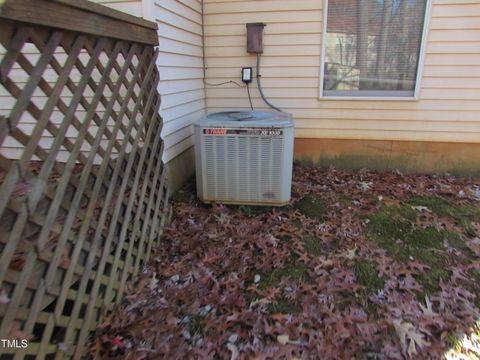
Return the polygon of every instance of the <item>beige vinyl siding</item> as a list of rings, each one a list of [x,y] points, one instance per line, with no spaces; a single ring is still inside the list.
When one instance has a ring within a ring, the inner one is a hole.
[[[93,2],[102,4],[103,5],[129,14],[138,17],[142,17],[142,0],[88,0]]]
[[[192,123],[201,117],[205,112],[205,95],[203,83],[202,19],[201,10],[201,2],[197,0],[148,0],[128,1],[96,0],[107,6],[111,6],[122,11],[129,8],[135,11],[135,15],[143,17],[158,24],[159,46],[159,53],[157,64],[160,74],[159,91],[162,97],[160,112],[164,121],[162,136],[165,142],[164,161],[167,162],[174,158],[193,145],[193,128]]]
[[[159,91],[162,97],[161,112],[164,122],[162,133],[165,143],[164,161],[168,162],[189,148],[193,145],[193,128],[192,123],[200,118],[205,112],[205,95],[203,83],[202,19],[201,10],[201,2],[197,0],[142,0],[143,15],[146,19],[157,22],[159,38],[159,55],[157,63],[160,73]]]
[[[433,0],[419,100],[390,101],[384,100],[343,100],[319,99],[323,9],[323,0],[204,0],[205,59],[207,82],[214,83],[240,79],[240,69],[244,66],[255,66],[255,55],[246,54],[246,22],[267,22],[264,38],[265,49],[262,58],[262,79],[265,93],[271,102],[294,115],[297,137],[309,137],[341,139],[408,140],[431,141],[480,142],[480,2],[476,0]],[[160,53],[158,59],[161,80],[158,88],[162,96],[161,113],[165,122],[162,133],[166,148],[164,160],[169,161],[193,145],[192,123],[208,111],[249,108],[246,89],[230,84],[204,89],[203,79],[201,0],[93,0],[108,6],[157,22],[159,27]],[[260,98],[255,80],[251,85],[254,106],[258,109],[268,109]],[[10,157],[18,157],[20,144],[11,142],[1,152]],[[0,92],[0,113],[4,113],[11,105],[7,95]],[[32,119],[25,119],[23,125],[28,132],[32,125]],[[53,139],[47,137],[41,142],[47,146]],[[73,141],[76,134],[68,133]],[[20,70],[17,77],[24,76]]]
[[[93,0],[93,1],[136,16],[142,16],[142,4],[140,0],[136,1],[113,0]],[[2,145],[1,153],[8,158],[20,158],[23,152],[23,145],[11,137],[7,137]],[[9,112],[13,105],[13,97],[0,86],[0,115],[5,115]],[[25,134],[31,134],[37,122],[28,112],[25,112],[18,126]],[[10,76],[20,87],[23,87],[29,77],[26,74],[17,63],[12,69]],[[26,56],[32,64],[35,64],[39,57],[38,49],[30,44],[26,44],[23,51]],[[54,136],[49,132],[45,130],[39,142],[40,147],[44,149],[49,149],[54,141]],[[41,90],[36,89],[32,97],[33,101],[39,108],[43,108],[47,100],[47,98]],[[42,77],[53,86],[59,75],[49,65]],[[71,143],[75,143],[78,132],[72,125],[66,130],[66,137]],[[64,116],[56,107],[51,116],[51,121],[59,126]],[[57,155],[57,161],[66,161],[71,154],[62,147]],[[62,91],[62,100],[68,105],[73,95],[66,87]],[[81,75],[75,67],[70,74],[70,78],[77,84],[81,78]],[[79,120],[83,119],[86,114],[85,109],[79,104],[75,115]],[[89,102],[93,97],[93,91],[87,86],[83,94],[85,98]],[[55,56],[57,60],[64,60],[66,56],[62,48],[58,48]],[[92,121],[88,130],[91,135],[95,136],[99,127]],[[81,151],[86,155],[90,151],[91,145],[87,142],[82,143]],[[97,108],[97,116],[102,117],[104,108],[100,103]],[[101,75],[97,68],[92,72],[92,78],[99,79]],[[100,141],[100,146],[105,149],[108,142],[106,138]],[[114,126],[113,120],[111,118],[107,126],[111,131]],[[81,55],[85,53],[83,50],[79,57],[84,57],[87,62],[89,58],[88,55]],[[115,102],[114,109],[118,111],[121,106]],[[97,156],[94,160],[97,164],[101,161],[101,157]],[[120,131],[116,138],[123,139],[122,135]],[[126,148],[127,152],[131,148],[131,144],[127,144]],[[117,149],[114,148],[111,153],[115,156]],[[4,49],[0,49],[0,53],[4,53]],[[37,160],[37,157],[33,156],[33,160]]]
[[[201,3],[197,0],[127,0],[93,0],[93,1],[118,10],[156,22],[159,27],[159,55],[157,63],[160,75],[159,91],[162,97],[161,108],[161,114],[165,123],[162,132],[165,143],[164,161],[169,161],[193,145],[193,132],[192,123],[205,113],[205,96],[203,84],[202,20],[201,11]],[[3,155],[10,158],[19,158],[22,153],[22,145],[8,137],[1,150]],[[0,114],[6,114],[12,106],[12,98],[0,89]],[[32,130],[36,121],[27,115],[21,121],[20,128],[29,134]],[[26,81],[26,74],[21,69],[13,69],[13,78],[21,83]],[[40,141],[40,146],[48,150],[54,138],[49,134],[45,134]],[[74,129],[69,129],[66,136],[74,143],[76,135]],[[46,102],[46,97],[39,91],[37,98],[39,103]],[[58,160],[62,161],[68,156],[68,152],[60,152]],[[46,73],[51,75],[51,81],[55,82],[56,76],[52,70]],[[62,116],[57,110],[52,116],[61,120]],[[89,130],[91,134],[95,134],[96,127],[93,123]],[[81,151],[89,152],[89,145],[85,143]],[[78,111],[76,115],[80,119],[84,116],[84,112]],[[68,102],[72,94],[65,94],[65,101]],[[100,74],[94,72],[93,77],[99,78]],[[31,58],[39,56],[32,51]],[[85,94],[87,98],[93,94]]]
[[[20,158],[23,152],[23,145],[12,137],[7,136],[2,145],[1,152],[4,157],[16,159]],[[0,115],[8,115],[14,105],[15,99],[4,87],[0,86]],[[9,76],[20,88],[24,87],[29,77],[25,71],[18,64],[14,64],[10,72]],[[29,135],[33,133],[37,120],[27,112],[25,112],[19,122],[18,127],[24,134]],[[38,49],[32,44],[25,44],[22,50],[26,58],[34,65],[39,59]],[[48,99],[43,91],[38,88],[33,92],[32,101],[40,110],[44,107]],[[54,135],[45,129],[39,141],[39,146],[46,150],[50,149],[54,141]],[[46,70],[43,74],[43,78],[53,87],[58,77],[58,75],[49,64]],[[58,126],[61,124],[64,115],[56,106],[50,117],[51,122]],[[73,145],[77,139],[78,131],[75,127],[69,126],[66,132],[65,136]],[[71,91],[65,86],[62,90],[62,100],[65,104],[69,104],[73,95]],[[59,161],[66,161],[70,153],[61,146],[56,158]],[[80,81],[81,75],[77,68],[73,68],[70,74],[70,79],[77,83]],[[79,104],[75,113],[76,118],[81,120],[85,117],[86,113],[85,109]],[[63,49],[59,47],[56,51],[56,58],[60,63],[65,60],[66,56]],[[91,88],[87,86],[83,94],[84,98],[88,101],[92,100],[93,94]],[[91,145],[87,142],[82,142],[81,150],[85,155],[90,151]],[[97,134],[98,127],[93,121],[88,130],[93,137]],[[97,107],[97,115],[102,118],[104,108],[100,103]],[[100,78],[101,75],[96,68],[92,73],[92,78]],[[113,120],[111,118],[107,124],[107,128],[112,130],[114,126]],[[100,147],[106,148],[107,140],[100,140]],[[78,57],[82,58],[89,59],[83,50]],[[113,108],[118,111],[121,108],[117,102]],[[0,48],[0,57],[5,53],[5,49]],[[97,156],[94,160],[97,163],[101,161],[101,157]],[[38,160],[37,156],[33,156],[32,160]],[[116,154],[116,149],[113,149],[112,154]],[[117,137],[121,139],[123,135],[119,134]],[[129,143],[127,150],[132,146]]]
[[[480,3],[476,0],[433,0],[423,73],[418,101],[410,100],[395,101],[381,100],[335,100],[319,98],[323,9],[323,0],[281,0],[247,1],[205,0],[205,50],[208,82],[219,82],[238,79],[241,66],[255,66],[255,55],[246,53],[246,35],[245,22],[265,22],[264,39],[264,53],[261,59],[261,70],[264,93],[271,102],[294,115],[297,137],[312,138],[439,141],[464,142],[480,142]],[[218,111],[226,109],[248,109],[249,105],[246,90],[232,85],[220,87],[207,87],[207,111]],[[254,81],[251,85],[254,108],[266,109]]]

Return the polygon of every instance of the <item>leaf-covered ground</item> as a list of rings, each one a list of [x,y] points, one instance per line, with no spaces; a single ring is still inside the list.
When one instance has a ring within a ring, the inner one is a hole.
[[[276,359],[280,358],[365,359],[443,358],[480,358],[480,180],[441,176],[407,176],[399,172],[379,173],[364,170],[353,172],[295,166],[291,204],[282,208],[255,208],[243,206],[204,205],[196,201],[192,183],[180,192],[174,204],[173,221],[164,233],[162,245],[154,251],[148,264],[119,307],[98,327],[90,346],[90,355],[133,359],[160,358]]]

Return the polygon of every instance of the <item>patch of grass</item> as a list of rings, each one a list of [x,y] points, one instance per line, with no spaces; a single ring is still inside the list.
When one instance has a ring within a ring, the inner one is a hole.
[[[305,250],[309,255],[314,256],[318,256],[322,254],[323,253],[322,248],[321,240],[316,237],[311,235],[306,235],[308,236],[303,237],[302,242],[303,240]]]
[[[469,237],[474,237],[476,236],[476,232],[473,227],[472,224],[472,222],[466,221],[467,222],[463,222],[462,226],[464,229],[465,234]]]
[[[324,201],[320,199],[313,194],[307,194],[300,200],[294,205],[302,214],[312,219],[317,220],[323,220],[327,213],[327,208]]]
[[[299,230],[303,228],[302,222],[300,220],[296,219],[295,218],[292,222],[293,225]]]
[[[480,223],[480,208],[467,205],[458,205],[455,207],[455,211],[453,215],[454,219],[463,227],[464,231],[467,236],[472,237],[476,236],[475,230],[472,226],[472,223]]]
[[[413,206],[424,206],[431,210],[434,213],[439,216],[450,216],[452,212],[453,204],[443,198],[435,196],[430,197],[426,196],[420,197],[414,197],[410,199],[409,204]]]
[[[410,205],[417,206],[425,206],[438,216],[443,217],[449,217],[464,229],[465,234],[470,237],[476,236],[475,232],[472,226],[472,222],[480,222],[480,208],[469,205],[461,204],[457,204],[440,197],[414,197],[409,202]],[[446,232],[445,236],[450,245],[461,251],[468,257],[472,257],[474,255],[467,246],[460,235],[456,233]]]
[[[366,259],[357,259],[354,263],[352,269],[355,275],[357,283],[365,287],[357,295],[367,313],[376,316],[377,312],[377,308],[375,304],[370,301],[369,296],[376,293],[380,290],[384,288],[386,282],[384,278],[379,276],[378,271],[374,262]]]
[[[277,286],[281,282],[282,277],[286,277],[293,281],[308,281],[310,280],[307,269],[304,263],[298,260],[298,256],[292,255],[286,263],[284,267],[276,269],[267,273],[259,274],[261,275],[261,279],[259,284],[259,288],[263,290],[268,288]]]
[[[476,235],[471,226],[472,222],[480,222],[480,208],[464,204],[457,204],[440,197],[425,197],[413,197],[409,202],[410,205],[419,206],[425,206],[438,216],[443,217],[448,217],[452,219],[463,228],[466,234],[472,237]]]
[[[385,285],[385,279],[378,276],[378,271],[374,262],[369,260],[363,259],[359,259],[355,261],[353,267],[353,271],[356,277],[356,282],[361,285],[366,287],[366,289],[370,294],[375,293],[382,289]]]
[[[354,292],[346,291],[342,291],[338,293],[339,298],[336,301],[335,305],[338,309],[342,311],[350,307],[355,303],[356,299],[355,294]]]
[[[406,244],[411,248],[415,250],[424,251],[430,251],[434,249],[440,250],[444,250],[443,242],[446,237],[447,231],[439,231],[436,227],[430,226],[425,228],[415,228],[403,239]],[[414,253],[412,256],[415,257]]]
[[[341,245],[344,240],[345,239],[335,238],[334,240],[330,242],[329,250],[330,249],[332,250],[330,251],[334,251],[339,248],[340,248]]]
[[[451,273],[447,270],[448,266],[448,257],[443,244],[444,239],[455,235],[446,231],[439,231],[433,227],[428,227],[424,229],[414,229],[411,233],[404,241],[405,247],[397,253],[397,257],[403,261],[407,261],[412,258],[427,265],[431,268],[424,274],[417,276],[417,281],[424,287],[425,293],[419,295],[422,300],[425,296],[439,290],[439,284],[440,280],[447,281],[450,277]]]
[[[450,237],[449,233],[445,231],[440,231],[435,227],[431,226],[424,228],[419,228],[415,227],[412,216],[407,205],[399,208],[386,206],[382,206],[378,212],[369,218],[370,221],[367,227],[368,232],[387,252],[397,260],[402,261],[408,260],[410,256],[415,257],[415,252],[409,250],[433,250],[431,249],[443,250],[443,240]]]
[[[401,215],[401,211],[397,208],[386,206],[382,206],[377,213],[369,217],[370,221],[367,228],[370,235],[373,235],[376,241],[391,254],[396,252],[398,245],[394,244],[396,239],[404,239],[412,230],[413,224],[402,216]]]
[[[197,334],[201,335],[203,338],[204,334],[204,328],[202,323],[202,319],[199,315],[195,315],[191,317],[191,321],[189,324],[189,330],[192,335]]]
[[[352,199],[348,196],[345,194],[339,194],[338,197],[338,201],[340,205],[344,208],[347,208],[352,205]]]
[[[479,308],[480,308],[480,271],[470,270],[467,275],[471,280],[469,283],[469,289],[475,296],[474,304]],[[480,332],[480,320],[479,318],[478,329]]]
[[[456,233],[448,232],[444,235],[446,235],[446,239],[449,245],[459,250],[466,256],[469,258],[474,259],[475,255],[466,244],[465,241],[460,234]]]
[[[430,270],[423,274],[416,276],[416,280],[423,286],[424,291],[419,293],[417,298],[420,300],[424,300],[426,295],[430,295],[440,290],[439,284],[440,280],[447,281],[451,275],[450,271],[444,269],[438,266],[431,266],[431,270]]]
[[[267,273],[260,273],[261,278],[258,287],[262,290],[278,286],[284,276],[295,282],[306,282],[310,281],[307,269],[304,263],[298,260],[298,256],[292,255],[285,264],[285,266],[281,268],[275,269]],[[285,297],[281,296],[274,302],[268,305],[267,310],[269,314],[278,313],[286,313],[290,314],[299,312],[301,309],[299,305],[286,299]]]
[[[269,212],[273,209],[273,207],[267,206],[257,206],[241,205],[235,208],[246,216],[251,218],[256,216],[265,214]]]
[[[398,215],[411,222],[417,221],[416,220],[417,216],[417,212],[410,206],[405,205],[398,208],[397,207],[397,211]]]
[[[196,335],[200,335],[202,338],[205,334],[205,328],[202,322],[202,316],[201,316],[197,314],[186,314],[188,320],[184,321],[181,322],[184,323],[186,328],[192,337]]]
[[[267,312],[270,314],[280,313],[287,314],[292,314],[300,312],[301,308],[299,304],[289,301],[284,297],[282,296],[276,302],[272,303],[267,306]]]
[[[311,235],[305,235],[302,239],[306,253],[311,256],[314,257],[322,255],[326,255],[330,253],[335,252],[340,246],[342,240],[339,238],[334,238],[329,241],[325,241]]]
[[[371,217],[367,229],[370,236],[377,244],[386,250],[389,255],[395,260],[400,262],[404,262],[414,259],[429,266],[431,270],[417,277],[417,281],[423,286],[427,295],[439,289],[438,284],[440,280],[448,280],[450,277],[450,273],[447,269],[448,261],[448,257],[443,244],[444,239],[455,239],[456,234],[445,231],[440,231],[433,226],[425,228],[418,228],[414,226],[414,215],[410,205],[405,205],[398,208],[385,206],[381,207],[379,211]]]

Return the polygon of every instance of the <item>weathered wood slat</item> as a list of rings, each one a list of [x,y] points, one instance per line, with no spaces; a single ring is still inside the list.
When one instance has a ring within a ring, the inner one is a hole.
[[[133,228],[130,238],[129,245],[125,260],[127,265],[122,267],[123,269],[117,296],[116,300],[117,304],[121,298],[122,298],[125,284],[128,275],[133,273],[134,265],[131,261],[133,250],[140,224],[142,211],[136,211]],[[153,169],[154,177],[154,180],[160,172],[160,166],[157,167],[156,172],[153,168],[154,162],[154,156],[150,156],[145,174],[148,179]],[[139,203],[143,206],[143,203],[145,198],[148,182],[144,182],[141,191]],[[156,154],[157,148],[160,142],[160,136],[155,136],[151,151]],[[155,127],[155,123],[149,127],[157,133],[159,127]],[[151,201],[149,201],[146,213],[148,214],[151,208]],[[142,150],[142,157],[148,148],[148,147],[144,146]],[[149,219],[147,218],[144,222],[144,226],[148,223]],[[141,245],[139,247],[141,250]],[[155,180],[152,181],[155,183]]]
[[[44,216],[36,213],[30,215],[29,220],[32,223],[37,225],[42,228],[38,239],[40,239],[44,228],[49,226]],[[64,230],[63,221],[57,217],[53,220],[55,221],[54,226],[49,230],[51,231],[50,235],[60,235],[63,228]],[[14,212],[19,213],[22,211],[23,203],[21,200],[11,198],[9,202],[9,209],[13,210]],[[79,227],[78,222],[85,220],[85,213],[83,208],[77,206],[76,211],[76,219],[72,228]],[[66,211],[72,210],[73,202],[66,196],[64,196],[61,201],[60,208]],[[45,198],[54,201],[57,193],[52,189],[46,188],[44,192]],[[90,219],[90,228],[95,230],[98,226],[97,219]],[[92,196],[91,189],[86,189],[82,195],[86,198],[90,199]],[[98,206],[102,207],[108,205],[104,203],[103,199],[99,199],[97,202]],[[0,237],[0,242],[5,244],[9,241],[6,235],[5,237]],[[73,240],[72,233],[70,230],[69,241]],[[123,217],[121,216],[118,222],[123,222]],[[30,244],[29,250],[34,245]],[[79,186],[76,182],[74,185]],[[88,250],[88,247],[84,248]]]
[[[83,96],[83,92],[92,73],[96,63],[105,44],[101,42],[97,44],[96,50],[90,59],[88,64],[85,69],[84,76],[77,88],[71,101],[69,110],[64,119],[57,135],[55,141],[52,145],[51,150],[57,152],[61,143],[64,138],[67,128],[75,114],[75,110]],[[80,129],[73,149],[67,162],[65,171],[60,182],[57,191],[58,196],[54,200],[51,210],[58,206],[66,188],[71,172],[80,152],[80,147],[86,133],[95,109],[96,99],[94,98],[92,102],[92,106],[89,112],[88,112]],[[44,238],[40,237],[38,240],[38,246],[41,250],[45,244]],[[96,148],[92,148],[92,152],[88,164],[93,163],[93,154],[96,150]],[[49,165],[48,160],[53,160],[56,158],[54,157],[47,160],[42,168],[41,176],[43,173],[45,165]],[[103,75],[104,79],[108,76],[109,72],[107,72]],[[78,187],[76,191],[80,191]],[[76,211],[76,209],[71,210]]]
[[[83,240],[87,230],[88,230],[89,220],[92,218],[93,210],[96,204],[95,201],[96,196],[98,196],[99,186],[95,186],[93,190],[92,196],[90,200],[86,214],[87,221],[84,222],[80,231],[79,237],[79,241],[76,242],[71,261],[76,264],[82,248],[83,248]],[[73,268],[69,268],[63,282],[63,290],[60,295],[54,312],[58,317],[63,308],[66,296],[66,290],[73,277]],[[86,185],[88,178],[88,171],[82,175],[80,183],[81,187],[77,188],[74,200],[78,204],[82,196],[83,189]],[[98,174],[96,184],[100,183],[108,163],[108,159],[104,159],[102,166]],[[46,276],[47,284],[51,284],[55,274],[55,267],[50,267]],[[57,247],[54,260],[56,264],[58,262],[62,251]],[[69,226],[75,218],[75,211],[73,208],[69,215]],[[92,152],[87,165],[87,169],[92,165],[93,161],[94,152]],[[67,229],[61,238],[58,243],[63,244],[68,233]],[[106,74],[108,74],[113,67],[113,60],[108,63]],[[98,134],[96,146],[98,146],[101,135],[101,131]],[[102,89],[106,81],[107,80],[103,79],[100,84]],[[96,100],[97,102],[100,96],[101,95],[97,95]],[[45,332],[44,336],[49,336],[48,332]],[[120,47],[118,47],[115,52],[120,51]],[[95,252],[90,251],[90,257]],[[108,205],[108,198],[104,204]],[[96,228],[101,230],[101,225]]]
[[[25,356],[82,358],[85,352],[84,342],[104,313],[120,300],[128,281],[134,278],[157,242],[169,213],[166,171],[162,158],[164,143],[159,135],[163,125],[159,115],[160,97],[157,91],[159,76],[156,66],[156,53],[150,44],[156,43],[155,25],[81,0],[7,0],[0,5],[0,42],[7,51],[0,64],[0,88],[11,100],[12,108],[0,116],[0,149],[5,139],[17,141],[23,148],[19,160],[10,159],[0,152],[0,290],[11,301],[0,305],[0,337],[4,338],[14,328],[34,336],[27,349],[0,352],[12,354],[14,359],[21,359]],[[40,141],[47,132],[53,140],[46,146]],[[57,16],[78,14],[71,22]],[[40,92],[46,100],[39,103],[37,97],[31,96]],[[94,31],[89,27],[101,19],[102,23]],[[66,352],[59,351],[58,343],[66,344]],[[122,25],[114,35],[112,25]],[[18,68],[25,78],[18,82]],[[139,40],[140,32],[150,35]],[[73,130],[75,137],[66,135]],[[29,127],[23,126],[27,118]]]
[[[169,218],[168,209],[168,200],[169,196],[168,189],[164,187],[167,179],[166,172],[165,170],[161,180],[160,192],[165,192],[159,194],[153,218],[153,225],[152,225],[147,243],[148,244],[146,254],[145,261],[148,261],[151,251],[152,247],[155,243],[156,240],[160,238],[162,228],[165,223],[166,219]],[[160,207],[163,205],[163,208]]]
[[[110,225],[108,235],[104,247],[104,255],[100,261],[97,272],[97,277],[93,285],[93,292],[97,291],[100,284],[98,274],[102,274],[106,264],[106,258],[105,254],[109,253],[115,228],[114,224],[120,212],[120,203],[116,204],[112,222]],[[126,180],[133,166],[134,156],[130,156],[125,170],[119,192],[120,196],[125,192],[127,182]],[[90,302],[87,308],[85,317],[88,322],[91,318],[94,309],[93,302]],[[144,79],[144,83],[149,80],[150,76],[149,76],[155,67],[155,61],[150,61],[149,67],[146,78]],[[87,334],[86,328],[83,327],[79,337],[79,341],[84,341]],[[140,132],[137,132],[137,136],[135,140],[134,148],[132,149],[131,154],[135,154],[136,148],[138,144],[140,136]],[[149,101],[146,105],[147,109],[150,106],[154,96],[149,96]],[[146,120],[146,116],[142,117],[141,127],[143,127]],[[78,350],[75,355],[79,357],[81,353]],[[136,108],[139,108],[140,103],[136,103]],[[99,235],[95,234],[94,242]],[[154,81],[158,81],[158,74]],[[143,90],[146,87],[142,86]],[[151,94],[155,94],[152,91]]]
[[[53,58],[53,54],[61,38],[61,34],[57,32],[55,36],[50,39],[45,55],[40,58],[36,66],[31,68],[31,77],[22,92],[13,82],[8,88],[15,91],[13,95],[18,99],[7,120],[0,122],[0,145],[11,129],[15,129],[20,119],[20,117],[27,107],[31,105],[30,99],[32,94],[41,78],[43,72],[47,66],[49,61]],[[6,206],[8,200],[18,179],[21,175],[18,168],[11,168],[3,183],[0,188],[0,214],[2,214]],[[11,45],[15,48],[13,51],[15,55],[11,56],[6,55],[6,59],[16,59],[21,55],[18,51],[18,46],[23,47],[25,40],[31,35],[30,30],[27,32],[20,29],[15,37],[17,40]],[[26,161],[24,157],[21,158],[20,169],[25,166]],[[6,65],[5,75],[8,75],[9,61]],[[35,144],[26,147],[27,154],[32,148]],[[10,83],[7,77],[2,82],[4,85]],[[40,111],[35,113],[40,117]],[[1,282],[1,274],[0,276],[0,284]]]
[[[0,82],[3,82],[3,79],[6,79],[10,71],[15,63],[17,58],[20,53],[23,46],[27,40],[32,30],[26,27],[22,27],[15,35],[11,41],[9,45],[9,51],[5,55],[0,65]],[[5,29],[5,34],[8,34],[7,29]],[[4,39],[5,42],[9,40]],[[9,29],[10,31],[13,29]]]
[[[154,177],[152,181],[153,184],[157,184],[158,179],[164,179],[166,176],[166,168],[163,166],[161,160],[156,163],[156,168]],[[142,231],[140,235],[140,241],[138,247],[139,251],[143,251],[142,250],[147,239],[147,230],[149,226],[149,221],[144,221],[142,228]],[[140,268],[142,260],[142,256],[137,256],[133,269],[132,278],[136,277]],[[149,200],[147,207],[147,213],[149,214],[152,210],[154,203],[153,201],[154,197],[150,195]],[[162,142],[161,153],[164,149],[164,145]],[[157,199],[161,199],[160,195]]]
[[[127,226],[130,222],[132,212],[134,203],[134,198],[130,197],[126,212],[126,221],[122,225],[120,236],[119,243],[117,247],[112,268],[112,273],[116,274],[118,268],[118,264],[120,259],[121,252],[125,239],[127,235]],[[112,298],[112,290],[114,286],[113,280],[108,286],[106,291],[105,298],[106,303],[112,302],[116,301]],[[148,148],[144,146],[141,151],[139,163],[138,164],[142,168],[145,160],[146,154]],[[151,138],[153,131],[155,128],[152,123],[148,128],[146,137],[146,141],[149,142]],[[138,172],[135,174],[134,187],[137,188],[140,177],[144,173]],[[148,117],[148,111],[150,108],[147,101],[146,111],[143,116],[146,118]],[[160,103],[156,103],[158,104],[153,105],[155,109],[155,113],[157,113],[160,107]],[[130,241],[132,245],[135,240],[134,236]],[[149,174],[149,170],[145,174],[147,177]],[[127,254],[127,259],[130,254],[129,250]],[[128,268],[124,268],[128,271],[131,270]],[[134,226],[134,234],[136,230]],[[158,83],[158,77],[157,79],[156,83]],[[151,94],[155,94],[152,91]],[[143,196],[142,199],[143,202]]]
[[[20,160],[20,166],[25,168],[32,157],[41,136],[48,122],[56,104],[67,81],[69,75],[74,65],[75,61],[84,45],[85,41],[85,37],[82,36],[77,38],[70,51],[69,55],[63,68],[59,75],[58,81],[56,82],[52,92],[49,97],[39,119],[38,119],[33,132],[30,136],[28,144],[25,147]]]
[[[55,285],[44,292],[45,296],[41,302],[42,306],[40,307],[43,309],[52,302],[47,296],[51,296],[55,298],[59,296],[61,291],[61,285]],[[6,281],[18,283],[20,274],[14,270],[9,269],[6,276]],[[32,278],[30,278],[25,287],[30,290],[34,290],[38,289],[39,285],[39,280]],[[69,289],[67,293],[66,299],[71,300],[77,299],[77,293],[75,290]],[[74,272],[78,275],[82,275],[84,271],[84,266],[77,265]],[[3,316],[7,313],[8,309],[5,305],[1,305],[0,310],[0,316]],[[41,260],[47,262],[49,256],[41,256],[36,260]],[[109,278],[104,275],[102,279],[102,283],[107,284]],[[113,256],[109,256],[108,261],[113,263]],[[97,250],[97,257],[101,257],[101,251]],[[29,313],[29,318],[32,318],[32,311],[30,308]],[[59,266],[59,268],[67,269],[67,266]],[[123,260],[119,263],[123,266]],[[84,299],[85,304],[88,299]],[[91,275],[91,280],[93,279],[93,275]],[[26,311],[26,308],[21,310]]]
[[[74,249],[72,256],[72,261],[76,262],[78,258],[81,247],[81,243],[85,239],[87,227],[83,225],[79,235],[79,240]],[[89,269],[93,264],[93,252],[91,251],[86,262],[86,270],[83,275],[81,280],[80,289],[84,286],[86,286],[86,282],[89,277]],[[108,162],[104,161],[101,166],[100,173],[94,187],[94,194],[99,192],[102,180]],[[123,68],[124,72],[126,72],[128,68],[128,63],[132,60],[134,49],[131,49],[130,53],[126,60],[126,64]],[[87,214],[92,214],[96,203],[90,202],[87,210]],[[112,177],[113,186],[108,191],[113,194],[114,185],[117,180],[115,173]],[[62,292],[59,298],[59,305],[63,303],[65,296],[65,292]],[[120,88],[120,84],[119,82],[115,92],[112,96],[112,100],[116,97]],[[95,236],[93,239],[92,244],[96,244],[101,236]],[[63,307],[57,306],[54,313],[58,315],[62,308]],[[101,228],[106,215],[102,219],[102,215],[100,215],[99,223]],[[71,271],[68,271],[65,277],[66,281],[71,277]],[[108,149],[111,149],[113,143],[116,139],[112,137]],[[111,197],[107,193],[106,201],[108,204]],[[102,210],[102,214],[107,212],[107,208],[105,206]],[[120,162],[117,161],[116,168],[119,168]],[[95,234],[100,233],[99,227]],[[113,220],[111,226],[115,226],[114,222]],[[105,251],[102,256],[106,256]],[[116,127],[118,129],[118,123]]]
[[[108,202],[109,197],[107,194],[107,199],[106,201]],[[119,162],[116,164],[119,165],[121,163]],[[94,238],[93,243],[95,243],[95,239]],[[114,178],[116,178],[115,174],[113,177]],[[110,188],[113,189],[112,185]],[[117,167],[119,169],[118,165]],[[103,217],[99,218],[102,219],[102,218]],[[79,286],[82,287],[82,285]],[[101,220],[100,221],[101,223]]]
[[[44,0],[6,0],[0,7],[0,18],[21,22],[46,26],[71,31],[129,41],[152,45],[158,45],[158,37],[154,29],[127,22],[80,8],[68,5],[66,3],[55,2]]]
[[[42,75],[51,59],[53,58],[54,52],[59,44],[62,37],[62,32],[55,32],[51,37],[49,41],[42,50],[42,54],[36,65],[34,67],[30,74],[28,81],[23,89],[12,110],[9,117],[10,128],[12,129],[16,127],[20,119],[20,115],[24,112],[28,105],[35,89],[40,81]],[[2,128],[0,132],[0,143],[2,143],[8,133],[4,130],[11,130],[8,128]]]
[[[56,138],[56,142],[47,157],[46,161],[42,167],[42,171],[39,177],[41,180],[46,178],[44,168],[51,168],[55,159],[55,155],[59,148],[62,140],[61,133],[65,133],[66,129],[70,123],[78,103],[83,94],[83,90],[86,86],[87,78],[90,76],[96,61],[96,57],[91,57],[88,69],[82,82],[79,86],[77,91],[73,98],[71,110],[64,119],[62,125],[64,131],[59,130],[61,136]],[[31,210],[33,213],[43,192],[43,187],[39,189],[37,185],[29,195],[27,199],[28,203],[22,211],[21,215],[16,219],[15,227],[23,228],[28,218],[28,214]],[[1,256],[0,273],[0,284],[1,284],[7,267],[11,260],[13,254],[12,250],[8,252],[4,251]],[[21,232],[13,232],[9,238],[6,246],[10,249],[17,246],[19,239],[20,241]],[[100,56],[102,46],[98,46],[97,51],[97,57]],[[39,250],[44,246],[44,243],[39,243]],[[16,174],[19,178],[22,175],[17,170]],[[45,180],[39,185],[45,185]],[[9,198],[10,194],[7,195]]]
[[[41,79],[40,86],[47,96],[52,96],[52,91],[49,84]],[[68,114],[68,107],[60,98],[56,105],[64,114]],[[21,54],[19,61],[21,61],[23,67],[27,70],[33,68]],[[76,129],[80,131],[82,126],[80,121],[74,115],[72,122]],[[73,151],[74,145],[69,139],[64,139],[64,145],[68,150]],[[61,67],[59,63],[53,58],[51,64],[53,69],[60,73]],[[91,77],[88,80],[88,84],[96,93],[100,92],[96,90],[98,86]],[[67,80],[67,86],[74,94],[78,85],[73,84],[72,80]],[[83,96],[79,103],[85,108],[93,107]],[[85,67],[78,59],[75,65],[81,73],[85,73]],[[49,124],[48,129],[56,138],[58,135],[58,129]],[[95,140],[91,134],[87,133],[86,140],[89,144],[93,144]],[[88,41],[85,46],[91,57],[93,54],[93,48]],[[104,66],[99,61],[96,64],[98,70],[103,74],[105,70]],[[100,126],[101,118],[95,113],[93,114],[95,123]],[[111,79],[107,78],[107,84],[112,92],[114,87]],[[102,105],[106,107],[108,103],[104,95],[100,97]],[[104,135],[108,138],[112,137],[110,130],[106,127]],[[79,154],[79,161],[85,163],[87,160],[83,154]],[[105,152],[100,146],[97,152],[103,157],[105,156]],[[112,118],[115,122],[118,120],[116,112],[112,111]],[[58,169],[59,163],[54,163],[59,173],[63,173],[64,169]],[[107,46],[105,49],[109,56],[114,56]],[[19,136],[24,134],[16,134],[15,138],[23,143]],[[119,73],[119,66],[115,61],[114,67]],[[126,116],[131,119],[131,113],[127,110]],[[45,160],[46,155],[35,153]],[[115,141],[114,145],[118,150],[120,145]],[[135,130],[138,130],[138,125],[134,123]],[[126,128],[121,123],[121,131]],[[131,97],[137,102],[135,94]],[[126,85],[126,80],[122,79],[123,84]],[[133,139],[129,138],[129,142],[133,143]],[[39,113],[37,108],[34,114]],[[132,63],[129,68],[132,69]]]

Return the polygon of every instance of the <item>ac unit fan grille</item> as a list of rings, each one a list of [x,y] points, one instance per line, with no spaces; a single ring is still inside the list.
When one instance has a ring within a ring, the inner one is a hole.
[[[239,201],[254,202],[260,199],[265,202],[274,202],[280,200],[282,185],[282,160],[284,149],[284,137],[230,136],[203,135],[204,156],[202,160],[205,171],[204,191],[205,199],[214,199],[218,201]]]

